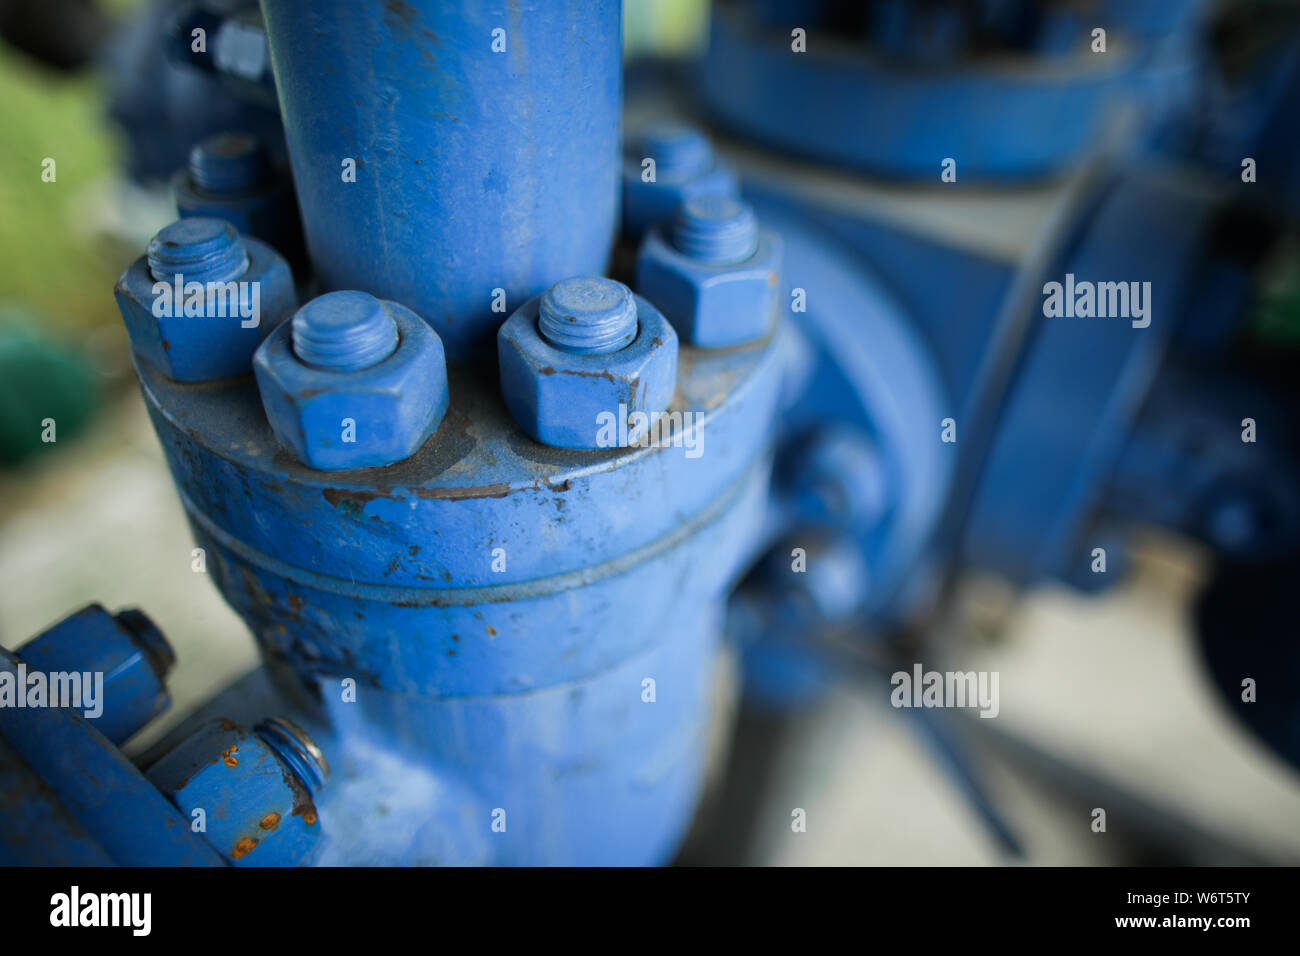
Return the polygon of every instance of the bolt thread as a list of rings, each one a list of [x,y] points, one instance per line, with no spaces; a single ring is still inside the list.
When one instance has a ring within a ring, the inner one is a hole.
[[[398,332],[395,320],[381,301],[368,293],[356,291],[341,291],[322,295],[299,309],[292,319],[292,341],[294,352],[303,363],[322,370],[339,371],[356,371],[375,366],[394,352],[398,344]]]
[[[254,734],[274,752],[284,765],[290,769],[306,789],[312,794],[318,793],[323,787],[329,776],[329,766],[320,749],[306,732],[292,721],[284,717],[273,717],[263,721],[254,727]]]
[[[159,629],[149,617],[138,609],[126,609],[114,615],[114,619],[118,626],[130,636],[133,642],[145,656],[154,672],[160,679],[166,676],[175,664],[176,659],[174,650]]]
[[[233,226],[221,220],[199,217],[181,219],[163,228],[149,243],[145,258],[154,280],[167,281],[179,276],[185,281],[208,282],[225,282],[243,274],[249,266],[247,250],[243,241]]]
[[[193,184],[212,194],[227,194],[251,191],[266,181],[270,167],[266,151],[260,142],[250,134],[239,132],[229,132],[209,137],[196,145],[190,153],[188,169]]]
[[[559,349],[574,354],[608,354],[622,349],[635,339],[638,326],[636,304],[631,292],[624,284],[602,277],[574,277],[555,284],[542,295],[539,310],[539,329],[546,340]]]
[[[705,263],[719,265],[742,262],[754,255],[758,242],[758,228],[756,218],[751,207],[739,200],[729,196],[711,195],[688,199],[680,206],[671,226],[671,239],[674,246],[686,256]]]
[[[708,138],[693,128],[676,124],[660,124],[645,129],[634,141],[632,152],[636,161],[651,157],[655,162],[656,178],[683,179],[708,170],[713,164],[713,150]]]

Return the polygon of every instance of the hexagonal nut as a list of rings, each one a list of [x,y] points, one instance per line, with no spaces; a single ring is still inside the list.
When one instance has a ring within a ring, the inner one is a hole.
[[[760,231],[756,252],[745,262],[728,265],[712,265],[687,257],[673,246],[660,226],[648,232],[637,259],[637,291],[659,307],[685,341],[702,348],[722,348],[756,341],[768,335],[774,324],[779,296],[783,252],[780,238],[773,233]]]
[[[313,797],[294,771],[257,735],[226,719],[210,722],[157,761],[146,773],[151,782],[180,810],[207,842],[232,865],[290,866],[305,862],[316,848],[322,834]]]
[[[245,236],[243,240],[250,263],[245,273],[227,283],[205,283],[202,313],[186,315],[187,284],[183,280],[178,294],[176,280],[154,280],[145,257],[141,257],[122,274],[115,287],[115,294],[134,352],[174,380],[184,382],[203,382],[248,375],[253,354],[270,332],[293,314],[298,304],[290,267],[280,254],[260,240]]]
[[[299,361],[293,350],[291,321],[276,328],[254,355],[253,365],[267,417],[279,441],[306,466],[321,470],[343,470],[381,467],[409,458],[436,430],[450,405],[444,347],[438,335],[415,313],[395,302],[381,302],[397,324],[399,342],[392,354],[374,366],[356,371],[336,371],[314,368]]]
[[[714,195],[738,195],[739,187],[737,175],[724,163],[716,161],[708,171],[685,178],[674,177],[670,174],[656,174],[656,181],[645,182],[640,158],[626,158],[623,169],[623,187],[622,226],[626,235],[637,237],[656,224],[671,219],[676,210],[685,200],[699,196]]]
[[[620,351],[603,354],[574,354],[558,349],[543,338],[538,327],[540,295],[523,304],[498,331],[498,355],[502,394],[513,416],[530,436],[548,446],[573,449],[617,448],[619,441],[612,438],[610,424],[642,412],[647,418],[667,410],[675,390],[678,348],[677,335],[661,313],[643,297],[635,296],[638,321],[637,337]],[[634,444],[645,431],[641,419],[629,420],[624,444]]]

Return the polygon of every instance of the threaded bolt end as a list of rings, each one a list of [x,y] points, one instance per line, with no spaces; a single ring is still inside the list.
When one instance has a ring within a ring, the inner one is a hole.
[[[624,348],[635,339],[638,327],[636,304],[629,288],[618,281],[602,277],[574,277],[557,282],[542,295],[539,311],[539,328],[544,338],[557,348],[573,354],[608,354]]]
[[[678,124],[658,124],[646,128],[634,139],[631,151],[634,159],[652,158],[655,162],[656,178],[685,179],[703,173],[712,167],[714,160],[712,147],[707,137],[694,128]]]
[[[241,132],[229,132],[215,135],[202,141],[193,148],[189,157],[188,170],[193,184],[209,193],[222,195],[251,191],[264,183],[269,176],[270,166],[266,150],[254,136]]]
[[[399,337],[395,320],[381,301],[368,293],[357,291],[340,291],[325,294],[309,302],[297,311],[292,320],[292,343],[294,352],[303,363],[318,369],[344,372],[361,370],[379,364],[396,350]]]
[[[321,750],[306,732],[294,722],[284,717],[273,717],[263,721],[254,727],[254,734],[273,751],[276,755],[294,774],[308,791],[314,795],[322,789],[329,776],[329,766]]]
[[[247,250],[243,241],[233,226],[221,220],[201,217],[181,219],[163,228],[149,243],[145,258],[154,280],[168,281],[178,276],[187,282],[225,282],[243,274],[249,266]]]
[[[749,205],[733,197],[718,195],[710,195],[688,199],[680,206],[671,226],[671,240],[674,246],[686,256],[701,262],[713,265],[726,265],[742,262],[753,256],[758,244],[758,229],[756,217]]]
[[[160,680],[166,676],[175,664],[176,658],[174,650],[154,622],[143,612],[138,609],[125,609],[114,615],[114,619],[119,628],[130,636],[133,642],[145,656],[153,670]]]

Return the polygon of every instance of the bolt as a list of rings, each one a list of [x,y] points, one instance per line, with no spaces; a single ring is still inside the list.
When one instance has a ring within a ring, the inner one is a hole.
[[[323,295],[309,302],[296,312],[292,320],[292,349],[300,361],[314,368],[331,371],[359,371],[379,364],[396,350],[399,339],[396,322],[380,300],[367,293],[358,291],[339,291]]]
[[[289,767],[305,788],[314,795],[322,789],[329,775],[329,767],[320,749],[303,729],[286,717],[273,717],[263,721],[254,727],[254,734],[274,752],[285,765]]]
[[[175,652],[158,628],[149,617],[137,609],[126,609],[114,615],[114,620],[123,632],[129,635],[133,643],[145,656],[157,676],[161,679],[170,672],[176,661]]]
[[[671,229],[671,241],[679,251],[693,259],[712,265],[734,265],[751,258],[756,250],[758,242],[758,224],[752,209],[748,204],[727,195],[709,195],[687,199],[679,208]]]
[[[252,191],[265,182],[269,174],[270,166],[266,150],[258,140],[250,134],[239,132],[228,132],[209,137],[195,146],[190,153],[188,170],[193,183],[209,193],[222,195]]]
[[[702,133],[690,127],[677,124],[666,123],[652,126],[642,131],[635,139],[633,152],[639,154],[638,158],[652,158],[655,162],[656,178],[685,179],[707,171],[713,164],[713,152],[710,142]]]
[[[148,244],[146,257],[149,270],[154,280],[167,281],[179,276],[184,280],[204,283],[229,281],[244,273],[249,265],[247,249],[235,228],[222,220],[197,217],[180,219],[161,230]]]
[[[878,523],[888,511],[890,493],[886,468],[872,439],[861,429],[845,424],[824,426],[797,449],[797,453],[790,456],[793,462],[793,492],[805,518],[821,525],[862,532]]]
[[[621,283],[604,277],[574,277],[557,282],[543,294],[540,303],[538,326],[544,338],[557,348],[572,354],[606,354],[621,350],[635,339],[638,328],[637,308],[631,291]]]

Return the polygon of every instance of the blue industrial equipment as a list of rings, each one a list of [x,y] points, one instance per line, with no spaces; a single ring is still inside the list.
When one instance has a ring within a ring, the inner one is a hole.
[[[364,292],[329,292],[309,302],[289,321],[276,328],[257,352],[253,362],[263,406],[277,439],[306,466],[326,470],[350,470],[391,464],[409,457],[437,429],[449,404],[445,357],[440,339],[419,316],[394,302],[383,302]]]
[[[279,252],[300,272],[305,266],[299,217],[292,187],[287,175],[276,167],[266,146],[254,135],[244,132],[223,132],[202,140],[191,150],[187,166],[173,178],[173,184],[178,214],[182,217],[221,218],[233,225],[240,234],[262,240]]]
[[[922,239],[886,221],[811,203],[766,185],[745,191],[760,215],[785,240],[787,289],[808,289],[808,313],[794,316],[804,338],[821,325],[829,332],[811,351],[843,375],[851,369],[843,343],[858,341],[890,377],[901,375],[905,360],[930,366],[926,387],[896,382],[856,408],[831,387],[825,367],[806,375],[815,384],[781,414],[792,442],[780,453],[774,501],[788,504],[777,545],[738,594],[733,619],[743,644],[750,697],[773,704],[815,697],[838,665],[809,651],[808,635],[837,628],[904,624],[931,605],[953,563],[995,570],[1019,585],[1054,577],[1093,590],[1122,579],[1128,534],[1137,526],[1156,524],[1201,540],[1226,557],[1268,561],[1295,549],[1300,530],[1297,460],[1285,405],[1228,363],[1225,351],[1247,317],[1253,283],[1224,281],[1233,260],[1216,240],[1241,196],[1172,171],[1105,161],[1066,198],[1033,257],[1018,268]],[[1136,260],[1150,289],[1145,318],[1049,317],[1043,313],[1048,282],[1134,280]],[[808,488],[833,485],[810,441],[827,422],[857,430],[858,453],[838,455],[836,467],[871,503],[884,485],[883,504],[856,506],[878,517],[863,530],[826,526],[827,500],[848,508],[846,494]],[[894,321],[914,339],[888,353],[874,341],[889,324],[834,283],[837,255],[844,282],[888,275]],[[842,613],[829,615],[812,582],[789,572],[792,546],[819,551],[826,575],[862,580],[860,601],[837,601]],[[1249,275],[1269,244],[1267,222],[1258,224],[1263,233],[1239,265]],[[876,430],[891,406],[918,414],[888,434]],[[855,539],[868,560],[866,575],[844,558],[844,542]],[[898,478],[890,459],[910,448],[914,477]],[[1268,441],[1242,442],[1246,418],[1270,431]],[[963,322],[955,327],[948,289],[964,290]],[[895,509],[912,500],[913,523],[897,531]],[[1096,573],[1096,548],[1106,550],[1105,573]],[[945,419],[953,423],[952,443],[941,440]],[[871,542],[895,544],[874,558]],[[866,382],[865,367],[849,381]]]
[[[134,350],[144,394],[192,523],[220,588],[256,633],[282,697],[307,699],[294,711],[333,762],[350,770],[320,795],[324,862],[652,862],[668,860],[687,824],[699,789],[724,595],[757,546],[763,524],[771,423],[781,382],[779,332],[726,351],[682,347],[655,308],[608,279],[570,277],[601,272],[616,230],[620,70],[617,5],[605,3],[513,21],[504,8],[410,9],[408,16],[334,4],[305,11],[267,3],[266,21],[313,266],[326,288],[355,288],[313,301],[267,339],[256,356],[257,385],[247,376],[190,389],[145,347]],[[430,416],[379,462],[344,437],[345,417],[359,430],[388,418],[366,404],[364,378],[385,369],[409,347],[428,374],[392,384],[388,395]],[[446,343],[450,404],[444,417],[411,389],[437,380],[442,355],[421,355],[417,330],[401,323],[418,312]],[[476,360],[501,320],[493,303],[526,300],[501,331],[500,387]],[[378,341],[392,325],[336,306],[341,298],[396,313],[400,345]],[[629,417],[666,411],[667,426],[643,435]],[[615,418],[613,447],[591,449],[604,412]],[[328,460],[306,452],[312,434],[340,454]],[[317,36],[302,16],[330,27]],[[427,86],[431,58],[441,85]],[[361,291],[402,304],[383,307]]]
[[[48,629],[22,648],[22,659],[25,664],[40,672],[101,673],[104,681],[102,707],[95,726],[112,744],[121,745],[171,704],[164,680],[175,661],[170,646],[150,620],[137,610],[128,610],[112,615],[99,605],[92,604]]]
[[[348,832],[322,852],[329,862],[649,862],[667,859],[687,822],[699,781],[723,595],[754,544],[766,487],[765,443],[781,373],[777,351],[768,340],[746,349],[696,353],[678,364],[676,408],[701,411],[693,426],[708,452],[695,460],[682,445],[569,453],[529,442],[482,375],[451,365],[451,407],[437,432],[411,458],[387,468],[329,474],[305,468],[282,454],[248,378],[194,391],[138,360],[145,395],[192,523],[223,593],[248,621],[272,664],[315,692],[328,718],[302,716],[332,762],[367,768],[337,781],[320,797],[322,823],[384,819],[392,834],[414,834],[400,846]]]
[[[104,58],[109,68],[109,114],[123,128],[126,170],[141,182],[167,181],[183,166],[195,145],[206,138],[236,129],[259,137],[277,161],[285,159],[284,138],[273,91],[262,83],[266,54],[255,0],[210,0],[200,3],[153,0],[137,5],[125,23],[109,34]]]
[[[114,615],[93,604],[51,627],[14,654],[0,649],[0,768],[6,829],[0,845],[0,864],[177,866],[298,864],[310,860],[321,835],[312,794],[323,785],[328,768],[315,745],[293,722],[278,718],[260,723],[252,734],[226,719],[178,743],[144,774],[115,747],[168,706],[164,677],[174,658],[170,645],[144,613],[130,609]]]
[[[114,291],[134,350],[179,381],[200,382],[247,374],[254,351],[275,326],[286,319],[297,303],[291,272],[281,254],[255,238],[240,236],[228,221],[190,217],[175,222],[158,233],[151,242],[146,256],[140,258],[121,276]]]
[[[620,4],[614,0],[565,5],[535,4],[526,13],[499,3],[408,4],[302,4],[267,0],[263,13],[311,260],[325,289],[357,289],[402,303],[425,319],[442,338],[450,358],[491,355],[501,317],[492,307],[504,295],[511,308],[562,278],[604,272],[617,219],[621,79]]]
[[[660,307],[685,341],[700,347],[719,348],[751,342],[768,335],[778,307],[782,252],[779,237],[760,231],[752,209],[739,200],[725,195],[692,197],[681,204],[666,237],[658,227],[651,230],[641,247],[637,263],[637,288]]]
[[[835,667],[815,646],[829,632],[899,632],[932,611],[959,563],[991,568],[1023,583],[1052,575],[1092,585],[1087,557],[1146,519],[1197,535],[1233,556],[1269,556],[1294,547],[1300,515],[1289,449],[1269,396],[1229,399],[1248,388],[1213,357],[1238,330],[1258,250],[1232,257],[1212,241],[1231,197],[1112,157],[1082,174],[1028,262],[999,262],[844,207],[809,202],[797,180],[738,183],[703,133],[675,124],[652,126],[619,155],[619,15],[613,2],[519,10],[507,4],[300,5],[264,0],[266,34],[313,271],[326,293],[298,310],[287,266],[268,245],[239,233],[235,203],[168,226],[118,284],[145,401],[195,535],[219,588],[256,636],[265,664],[192,718],[198,734],[142,776],[77,715],[5,724],[0,773],[27,780],[21,814],[84,834],[60,841],[68,857],[126,859],[127,849],[99,833],[101,807],[23,737],[57,732],[94,745],[133,804],[132,827],[163,861],[374,863],[654,863],[671,859],[698,800],[722,632],[740,638],[748,699],[790,705],[819,694]],[[764,32],[788,13],[775,1],[750,12],[719,2],[705,79],[713,109],[733,128],[838,164],[937,178],[947,142],[962,141],[961,174],[1005,179],[1044,173],[1076,158],[1124,94],[1164,105],[1170,77],[1194,62],[1185,15],[1161,4],[1153,24],[1110,8],[1120,27],[1104,62],[1060,53],[1080,24],[1037,19],[1025,4],[980,4],[980,30],[1036,68],[987,70],[958,21],[918,30],[901,5],[881,2],[859,25],[889,56],[805,59]],[[257,285],[265,314],[257,328],[206,312],[179,322],[155,312],[158,290],[178,275],[206,283],[199,310],[215,307],[207,283]],[[1049,283],[1151,281],[1139,315],[1097,319],[1045,314]],[[192,180],[254,182],[255,151],[200,147]],[[175,830],[201,803],[234,801],[242,792],[239,817],[199,842]],[[1187,386],[1188,369],[1209,366],[1231,385],[1210,399]],[[1248,404],[1272,438],[1246,449],[1234,434]],[[929,79],[914,62],[956,56],[963,68]],[[816,4],[808,26],[842,24]],[[328,758],[336,778],[317,794]]]
[[[1079,159],[1104,131],[1120,105],[1144,109],[1158,117],[1186,88],[1198,55],[1193,43],[1205,3],[1107,4],[1088,19],[1067,4],[919,3],[879,0],[875,4],[771,2],[752,4],[721,0],[713,5],[709,50],[702,65],[702,83],[710,108],[722,122],[746,136],[799,155],[876,174],[938,181],[945,159],[955,161],[956,182],[1022,179],[1047,175]],[[1094,51],[1096,27],[1109,28],[1104,52]],[[1016,8],[1009,19],[996,15],[998,6]]]
[[[576,277],[562,281],[528,302],[502,325],[497,337],[502,396],[518,424],[537,441],[554,448],[592,449],[638,445],[648,440],[651,423],[668,410],[673,399],[678,371],[678,337],[657,308],[614,280],[598,277]]]
[[[669,221],[685,200],[710,196],[735,196],[739,188],[735,173],[715,156],[711,141],[698,130],[676,122],[649,125],[637,133],[625,146],[622,173],[622,226],[625,234],[634,239],[640,237],[652,224]]]
[[[969,561],[1025,583],[1047,574],[1080,583],[1106,582],[1118,576],[1092,574],[1093,549],[1115,540],[1116,528],[1154,522],[1207,541],[1221,553],[1265,559],[1295,544],[1300,518],[1286,414],[1267,396],[1234,379],[1232,371],[1197,369],[1198,385],[1180,384],[1199,363],[1178,340],[1189,324],[1231,330],[1245,318],[1251,290],[1222,283],[1207,289],[1203,277],[1220,278],[1211,241],[1226,194],[1183,182],[1166,169],[1159,175],[1147,169],[1098,181],[1086,214],[1069,229],[1059,255],[1035,266],[1022,280],[1032,333],[1003,401],[996,436],[988,450],[966,528],[964,550]],[[1138,256],[1147,299],[1145,317],[1044,317],[1044,292],[1048,283],[1128,281]],[[1214,527],[1223,495],[1238,496],[1242,506],[1268,516],[1253,532],[1244,531],[1231,540]],[[1273,436],[1263,444],[1242,442],[1243,420],[1261,420]]]
[[[309,862],[317,850],[322,831],[313,797],[328,777],[328,765],[321,754],[296,725],[282,718],[272,718],[249,731],[228,720],[212,721],[151,765],[146,776],[188,819],[203,819],[205,840],[231,865],[283,866]]]

